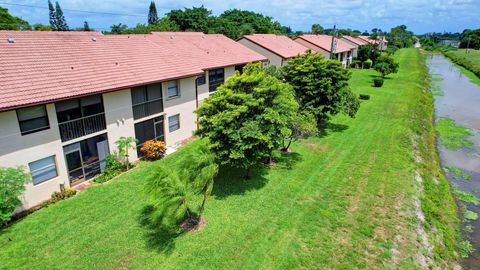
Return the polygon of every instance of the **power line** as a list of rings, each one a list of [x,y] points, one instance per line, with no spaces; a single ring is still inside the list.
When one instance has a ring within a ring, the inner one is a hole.
[[[119,16],[123,16],[140,17],[144,18],[148,17],[146,15],[134,14],[124,14],[118,13],[104,12],[88,11],[84,10],[68,9],[64,9],[62,8],[63,11],[76,12],[87,13],[91,14],[110,15]],[[33,8],[48,9],[48,7],[32,5],[21,4],[17,4],[0,2],[0,5],[4,5],[17,6]]]

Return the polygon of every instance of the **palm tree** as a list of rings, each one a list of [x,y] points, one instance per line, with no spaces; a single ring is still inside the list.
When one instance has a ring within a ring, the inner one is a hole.
[[[120,137],[115,143],[118,149],[118,151],[120,156],[124,157],[125,165],[127,171],[129,168],[129,150],[131,149],[135,149],[137,140],[135,138],[131,137]]]
[[[155,210],[152,217],[154,220],[161,219],[162,223],[166,225],[170,225],[177,224],[185,219],[193,223],[196,227],[201,219],[205,208],[206,201],[212,190],[213,186],[214,178],[218,172],[218,165],[214,163],[214,158],[204,147],[198,151],[192,152],[186,156],[178,163],[179,167],[175,170],[162,164],[158,168],[149,179],[146,186],[146,191],[154,201]],[[192,210],[192,203],[197,195],[203,196],[202,202],[198,209],[198,214],[195,215]]]

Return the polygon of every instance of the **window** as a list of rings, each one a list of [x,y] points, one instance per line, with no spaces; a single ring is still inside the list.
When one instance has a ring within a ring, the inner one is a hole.
[[[178,114],[176,115],[175,115],[168,117],[169,127],[169,132],[172,132],[179,129],[180,127],[179,114]]]
[[[161,88],[161,84],[153,84],[132,88],[131,93],[132,99],[134,120],[162,112],[163,110],[163,106]]]
[[[45,105],[40,105],[32,107],[20,109],[17,110],[17,116],[21,132],[21,135],[25,135],[36,132],[44,130],[49,129],[49,123],[48,116]]]
[[[167,84],[167,98],[169,98],[178,97],[179,95],[178,85],[178,81],[176,80],[172,81],[169,81]]]
[[[164,119],[162,115],[161,117],[157,117],[142,122],[136,123],[134,127],[135,131],[135,136],[137,140],[137,153],[140,158],[142,154],[140,150],[144,143],[149,140],[155,140],[164,141]]]
[[[57,171],[55,160],[55,156],[51,156],[40,160],[29,163],[29,166],[32,178],[32,181],[34,185],[41,183],[58,176]]]
[[[196,80],[197,85],[204,85],[206,83],[206,79],[205,75],[200,75],[202,76],[198,76]]]
[[[218,86],[219,86],[224,83],[224,69],[222,68],[218,69],[210,70],[209,73],[209,91],[211,92],[216,90]]]

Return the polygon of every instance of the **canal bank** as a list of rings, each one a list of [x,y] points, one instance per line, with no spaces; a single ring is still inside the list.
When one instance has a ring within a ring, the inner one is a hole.
[[[438,130],[445,132],[437,144],[442,166],[457,196],[462,214],[462,222],[464,234],[471,239],[472,246],[475,250],[469,257],[463,260],[464,269],[480,269],[480,221],[477,217],[480,213],[479,197],[480,193],[480,95],[480,86],[475,84],[455,65],[443,56],[439,54],[429,55],[427,62],[433,80],[433,91],[435,98],[435,117]]]

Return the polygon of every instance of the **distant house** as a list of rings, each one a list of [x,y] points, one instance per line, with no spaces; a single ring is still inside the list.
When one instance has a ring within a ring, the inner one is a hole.
[[[388,42],[385,36],[378,36],[378,38],[377,39],[373,39],[369,36],[358,36],[358,38],[363,40],[371,44],[378,44],[378,48],[379,50],[384,51],[386,50],[388,46]]]
[[[302,45],[285,36],[281,35],[269,34],[255,34],[251,35],[246,35],[237,40],[241,44],[251,49],[256,52],[261,54],[267,58],[270,64],[274,65],[279,67],[283,65],[291,58],[296,56],[300,54],[304,54],[309,48]]]
[[[353,52],[353,58],[356,58],[358,55],[358,50],[360,46],[368,45],[370,43],[362,39],[355,37],[345,35],[341,37],[341,39],[352,46],[356,47],[355,48]]]
[[[331,52],[332,44],[332,36],[324,35],[306,34],[304,35],[300,35],[293,40],[297,42],[304,46],[309,48],[316,52],[320,53],[329,60]],[[348,66],[351,64],[353,56],[353,51],[357,48],[338,38],[334,38],[333,49],[333,58],[341,62],[344,67]]]
[[[26,190],[22,198],[22,209],[28,209],[49,198],[52,192],[90,180],[104,170],[106,155],[116,150],[115,142],[121,137],[134,137],[137,141],[137,151],[131,151],[130,158],[136,161],[141,155],[140,148],[146,140],[163,140],[170,148],[191,137],[196,128],[196,118],[194,111],[200,101],[211,93],[238,69],[251,62],[266,61],[265,57],[222,35],[212,35],[200,33],[155,33],[144,35],[106,35],[96,32],[64,32],[0,31],[1,78],[0,85],[0,167],[25,166],[32,176],[32,182],[26,185]]]
[[[444,39],[439,42],[440,45],[445,46],[449,46],[457,48],[459,48],[461,42],[458,40],[454,40]]]

